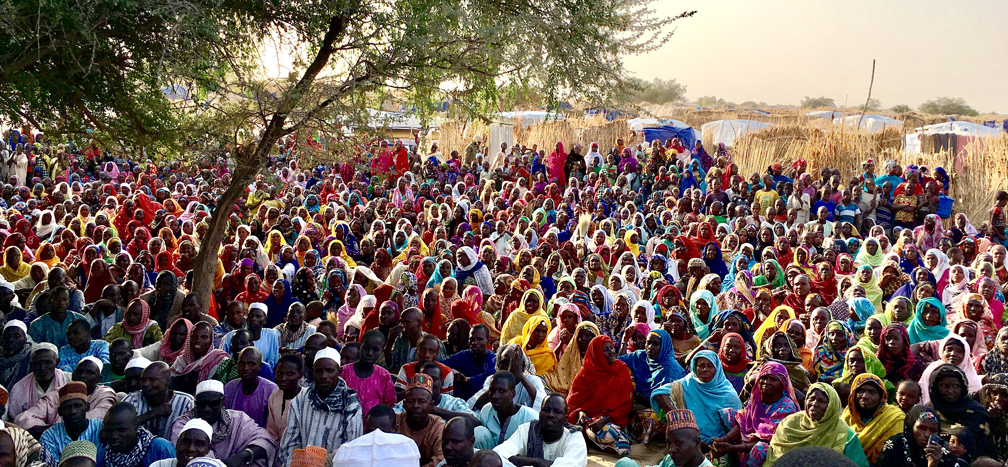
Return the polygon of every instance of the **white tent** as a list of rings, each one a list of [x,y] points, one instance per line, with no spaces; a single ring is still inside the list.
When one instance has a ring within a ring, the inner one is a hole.
[[[962,137],[978,138],[993,137],[997,137],[1005,134],[1001,129],[988,127],[980,124],[966,121],[950,121],[917,128],[905,136],[906,151],[913,153],[921,153],[921,142],[924,137],[939,134],[952,134]]]
[[[745,134],[767,128],[775,126],[769,123],[750,120],[720,120],[706,123],[702,125],[701,130],[705,140],[709,134],[712,142],[715,146],[719,143],[724,143],[728,148],[732,146],[736,138]]]
[[[521,117],[523,126],[525,127],[542,122],[546,120],[558,121],[566,119],[566,115],[561,113],[553,113],[542,111],[520,111],[518,112],[509,112],[497,113],[496,117],[507,120],[510,124],[511,120],[517,117]]]
[[[840,124],[850,126],[855,126],[863,130],[867,130],[873,132],[882,130],[887,127],[902,125],[903,121],[897,120],[892,118],[879,115],[863,115],[857,114],[839,118],[835,118],[833,121],[834,124]]]
[[[805,113],[804,115],[810,118],[818,118],[826,120],[831,122],[835,119],[845,117],[847,113],[843,112],[834,110],[822,110],[820,111],[814,111]]]

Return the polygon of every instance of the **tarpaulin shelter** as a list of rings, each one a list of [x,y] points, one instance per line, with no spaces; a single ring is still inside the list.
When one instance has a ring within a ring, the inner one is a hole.
[[[724,143],[728,148],[732,146],[736,138],[748,133],[775,126],[769,123],[751,120],[720,120],[706,123],[700,128],[705,139],[708,134],[711,138],[712,147],[716,147],[718,143]]]

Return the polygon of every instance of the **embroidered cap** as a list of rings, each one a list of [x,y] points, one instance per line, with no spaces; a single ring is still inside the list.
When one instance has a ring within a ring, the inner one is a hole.
[[[290,467],[324,467],[327,459],[327,450],[323,448],[315,446],[307,446],[303,449],[295,449],[293,452]]]
[[[427,393],[433,394],[433,378],[427,374],[421,373],[416,373],[414,377],[410,379],[410,383],[407,389],[408,390],[415,388],[420,388],[429,392]]]
[[[669,412],[666,417],[668,425],[668,430],[676,430],[686,428],[698,429],[698,426],[696,422],[695,417],[692,411],[688,409],[677,409]]]
[[[81,457],[89,459],[96,462],[97,458],[97,448],[92,442],[84,440],[77,440],[69,443],[63,450],[60,457],[60,466],[64,465],[68,460]]]
[[[226,467],[226,464],[219,460],[206,457],[198,457],[189,461],[186,467]]]
[[[87,400],[87,387],[84,382],[75,381],[71,381],[58,390],[59,399],[59,405],[66,401],[76,399]]]

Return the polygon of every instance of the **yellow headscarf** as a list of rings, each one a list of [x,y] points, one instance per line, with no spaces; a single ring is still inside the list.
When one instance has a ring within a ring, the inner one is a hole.
[[[542,375],[545,382],[546,386],[554,391],[567,395],[574,378],[581,368],[583,363],[583,358],[577,344],[577,337],[583,328],[587,328],[594,333],[596,337],[602,334],[596,324],[589,321],[583,321],[577,325],[573,334],[572,341],[568,344],[553,372]]]
[[[547,335],[551,328],[549,321],[545,316],[536,315],[527,320],[522,330],[522,334],[509,341],[509,343],[516,344],[525,352],[535,366],[537,375],[544,375],[553,371],[557,363],[556,357],[548,345],[548,339],[544,338],[534,349],[528,349],[527,346],[531,340],[534,332],[539,326],[545,325],[547,330]]]
[[[857,434],[870,464],[875,462],[887,440],[893,435],[901,433],[903,429],[905,415],[903,411],[897,407],[887,403],[888,395],[883,381],[873,373],[863,373],[855,377],[851,385],[848,405],[843,414],[843,419]],[[863,423],[861,414],[851,408],[856,402],[855,392],[861,387],[869,384],[874,385],[879,391],[882,396],[881,402],[869,422]]]
[[[627,249],[633,253],[635,257],[640,255],[640,244],[638,243],[631,242],[631,238],[634,233],[637,233],[639,239],[640,235],[636,230],[632,229],[625,232],[624,237],[624,243]]]
[[[53,251],[54,253],[53,258],[46,260],[41,259],[41,254],[43,249],[47,246],[54,247],[51,242],[43,242],[37,250],[35,254],[36,262],[44,263],[51,269],[54,265],[60,261],[59,257],[55,253],[55,248]]]
[[[510,314],[505,322],[502,330],[501,341],[506,343],[522,335],[524,327],[531,317],[536,316],[546,317],[544,310],[544,298],[542,292],[534,288],[526,291],[523,295],[519,307]],[[525,304],[529,294],[535,294],[539,300],[539,306],[537,310],[525,310]]]
[[[0,267],[0,275],[2,275],[7,282],[14,282],[21,279],[30,273],[30,265],[23,261],[20,248],[12,245],[5,249],[4,254],[3,263]],[[16,252],[18,264],[14,268],[7,264],[6,257],[12,251]]]
[[[762,347],[763,338],[768,338],[777,331],[776,319],[779,313],[783,312],[787,313],[789,319],[796,319],[795,311],[789,306],[782,305],[775,308],[759,327],[754,334],[754,341],[758,349]]]

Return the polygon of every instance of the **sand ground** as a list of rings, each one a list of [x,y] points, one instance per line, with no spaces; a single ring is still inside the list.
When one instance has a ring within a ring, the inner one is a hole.
[[[657,465],[665,455],[666,451],[666,446],[663,442],[653,441],[649,445],[637,444],[632,445],[631,452],[629,457],[636,461],[642,466],[648,466]],[[589,447],[588,456],[588,467],[611,467],[621,458],[613,454],[605,453]]]

